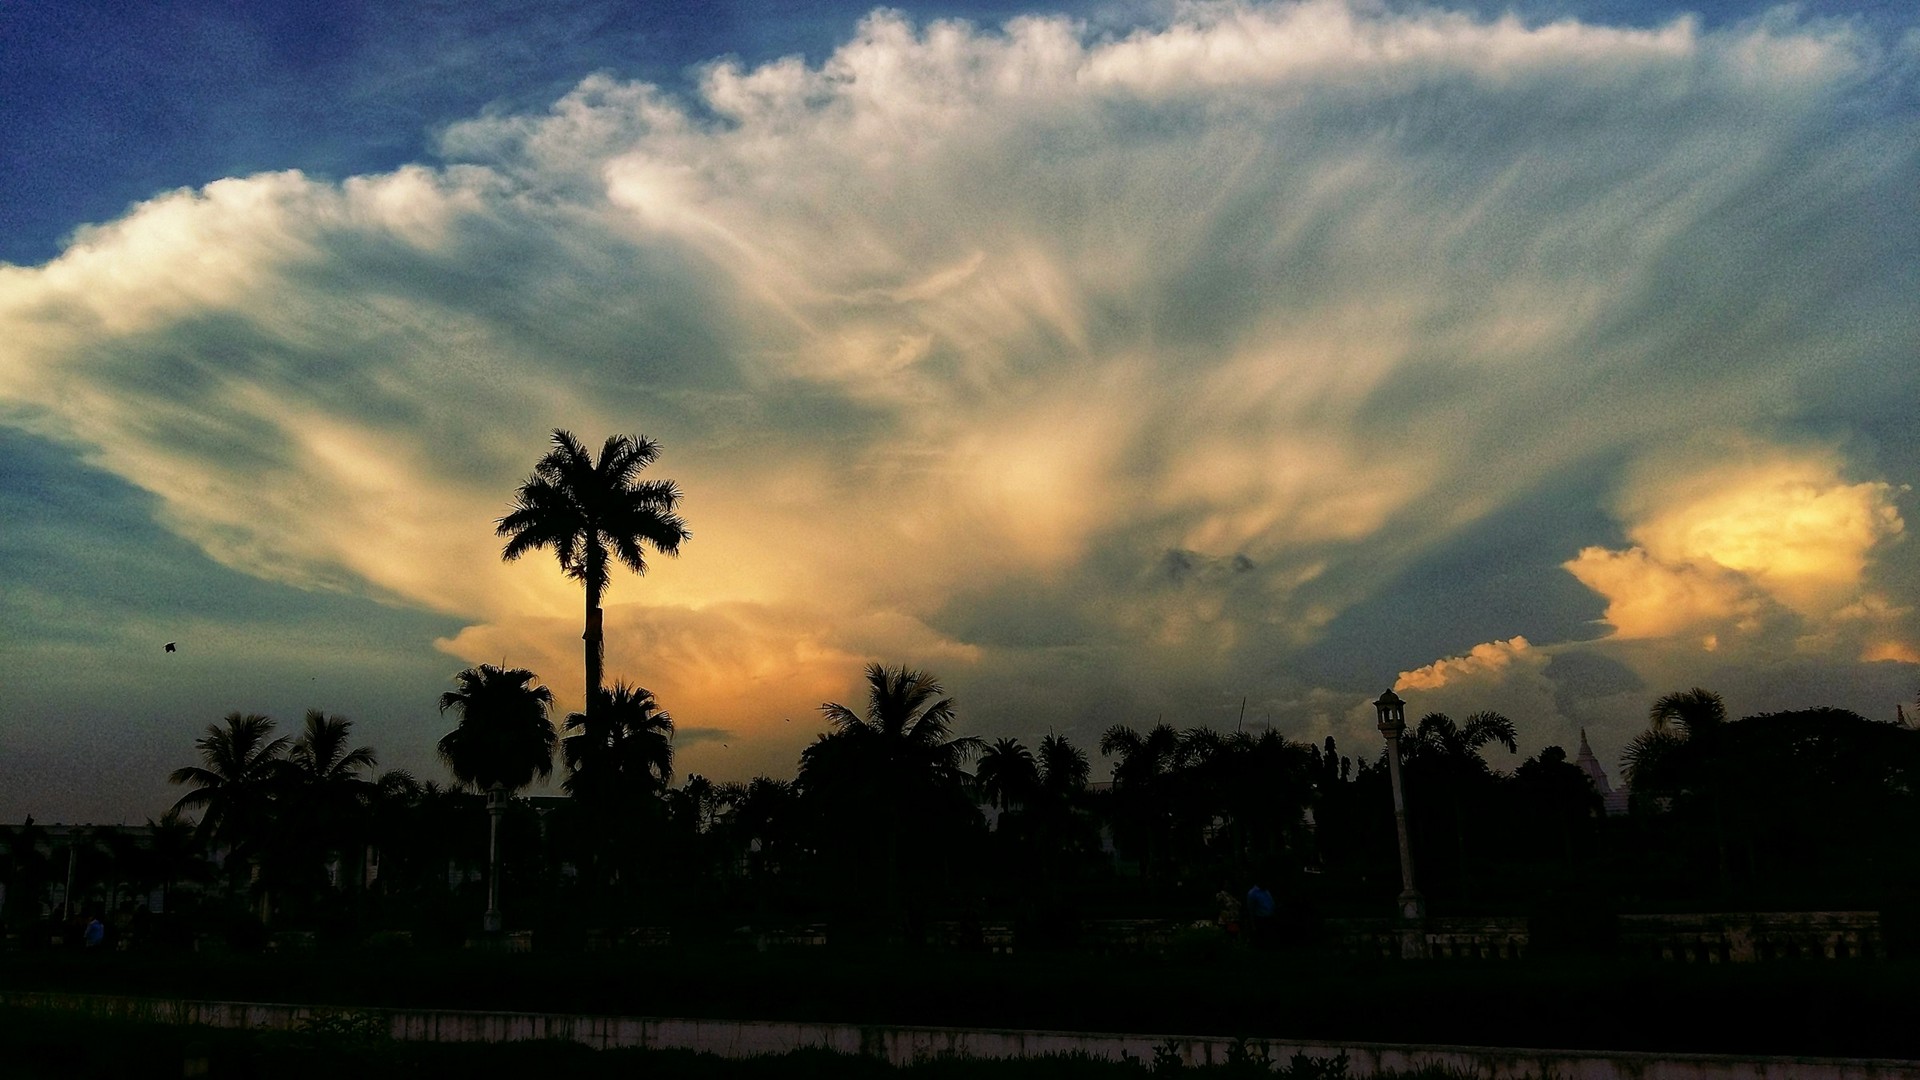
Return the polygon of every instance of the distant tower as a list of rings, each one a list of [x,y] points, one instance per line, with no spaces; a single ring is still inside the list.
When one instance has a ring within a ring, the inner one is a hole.
[[[1614,791],[1604,769],[1590,748],[1584,727],[1581,731],[1579,750],[1574,764],[1586,773],[1595,789],[1601,796],[1605,813],[1610,816],[1625,814],[1628,810],[1629,792],[1625,789]]]

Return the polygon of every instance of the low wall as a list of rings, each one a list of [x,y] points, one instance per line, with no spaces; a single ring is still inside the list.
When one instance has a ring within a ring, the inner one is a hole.
[[[945,1055],[993,1059],[1076,1053],[1115,1061],[1127,1055],[1150,1063],[1158,1052],[1171,1050],[1187,1065],[1226,1063],[1237,1041],[1230,1038],[781,1022],[406,1009],[353,1010],[302,1005],[155,999],[76,994],[0,992],[0,1008],[56,1010],[116,1019],[237,1029],[293,1030],[317,1015],[383,1017],[395,1039],[440,1042],[496,1042],[539,1039],[569,1040],[600,1049],[624,1047],[691,1050],[734,1059],[814,1047],[881,1058],[898,1065]],[[1241,1045],[1281,1066],[1297,1054],[1320,1060],[1347,1055],[1354,1076],[1437,1065],[1491,1080],[1550,1077],[1572,1080],[1920,1080],[1920,1062],[1903,1060],[1675,1055],[1361,1043],[1309,1043],[1254,1039]]]

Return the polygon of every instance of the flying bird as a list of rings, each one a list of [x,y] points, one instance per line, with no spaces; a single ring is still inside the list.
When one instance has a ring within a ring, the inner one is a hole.
[[[167,642],[164,647],[164,651],[167,653],[176,653],[177,651],[176,642]]]

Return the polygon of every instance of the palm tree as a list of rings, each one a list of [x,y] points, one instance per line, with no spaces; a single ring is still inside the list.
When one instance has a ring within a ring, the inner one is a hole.
[[[895,920],[901,915],[901,866],[903,854],[926,855],[925,847],[907,854],[902,852],[902,839],[909,825],[922,829],[922,840],[933,842],[932,830],[957,823],[960,815],[975,823],[979,817],[964,795],[964,762],[981,747],[977,737],[953,737],[954,703],[934,676],[922,671],[873,663],[866,670],[870,698],[863,713],[837,703],[824,703],[820,709],[835,730],[804,749],[796,785],[824,813],[830,830],[856,847],[864,837],[880,844],[879,861],[884,867],[885,912]]]
[[[1103,734],[1098,747],[1103,756],[1113,756],[1112,817],[1116,842],[1137,860],[1144,876],[1151,877],[1168,868],[1171,859],[1174,776],[1182,756],[1180,731],[1167,724],[1158,723],[1144,735],[1125,725],[1113,724]]]
[[[575,799],[573,808],[589,826],[579,832],[591,870],[586,879],[593,885],[623,884],[639,876],[626,872],[634,866],[634,857],[644,845],[641,830],[665,808],[653,798],[671,782],[673,718],[659,707],[650,691],[617,682],[611,690],[601,689],[591,712],[569,714],[563,726],[572,733],[560,743],[569,774],[562,787]]]
[[[581,802],[603,806],[615,806],[663,789],[672,779],[674,720],[660,708],[651,691],[617,682],[611,690],[599,690],[596,712],[568,714],[563,725],[567,731],[576,732],[562,740],[563,755],[569,774],[562,787]]]
[[[199,878],[205,876],[206,866],[203,856],[204,847],[192,824],[182,819],[177,808],[166,811],[158,822],[148,819],[151,841],[151,855],[161,886],[161,914],[173,912],[171,889],[174,883],[185,878]]]
[[[1043,738],[1040,745],[1039,764],[1041,786],[1045,791],[1063,797],[1071,797],[1084,792],[1090,773],[1089,760],[1085,752],[1072,745],[1065,737],[1049,734]]]
[[[1724,702],[1717,693],[1700,688],[1665,694],[1654,702],[1649,711],[1649,727],[1629,743],[1622,755],[1625,778],[1634,792],[1644,797],[1672,797],[1699,778],[1696,774],[1702,761],[1717,748],[1727,724]]]
[[[489,843],[489,901],[483,928],[491,934],[504,928],[499,908],[498,826],[510,794],[551,775],[553,753],[558,737],[548,716],[553,694],[545,685],[531,685],[537,676],[527,669],[506,669],[483,664],[456,674],[459,690],[444,692],[440,699],[440,710],[456,709],[460,716],[459,725],[438,742],[439,753],[459,782],[485,792],[490,820]]]
[[[743,865],[750,876],[758,878],[770,869],[778,869],[788,856],[793,825],[796,791],[794,783],[757,775],[747,783],[729,783],[714,789],[713,797],[716,813],[714,827],[721,835],[721,853],[730,865]]]
[[[1658,801],[1669,802],[1687,794],[1705,795],[1712,822],[1719,880],[1724,889],[1732,880],[1718,761],[1728,726],[1724,701],[1717,693],[1699,687],[1668,693],[1655,700],[1649,711],[1649,727],[1630,742],[1623,752],[1624,773],[1636,803],[1644,807]]]
[[[1516,729],[1512,720],[1496,712],[1484,711],[1469,715],[1464,725],[1458,725],[1447,714],[1435,712],[1422,717],[1406,749],[1409,780],[1431,790],[1437,789],[1447,805],[1453,825],[1458,883],[1463,895],[1472,888],[1467,863],[1464,804],[1471,798],[1486,799],[1488,786],[1496,781],[1492,769],[1480,751],[1490,744],[1502,746],[1511,754],[1517,753]]]
[[[1026,805],[1040,786],[1040,775],[1033,754],[1015,738],[999,738],[982,752],[975,770],[975,780],[989,803],[1004,811]]]
[[[570,432],[556,429],[551,436],[554,448],[537,462],[531,475],[518,489],[511,512],[497,521],[496,535],[509,537],[501,556],[509,562],[536,548],[551,547],[564,574],[584,584],[586,608],[584,640],[587,711],[592,712],[601,687],[604,656],[601,601],[609,585],[610,560],[617,560],[638,574],[646,573],[645,546],[672,557],[690,534],[674,510],[682,494],[670,480],[640,481],[637,475],[658,458],[659,444],[642,436],[613,435],[605,441],[597,462]]]
[[[347,880],[364,881],[365,846],[361,841],[365,815],[378,788],[360,773],[378,766],[372,747],[350,745],[352,721],[311,708],[305,715],[304,726],[289,751],[285,772],[288,796],[300,841],[296,846],[303,850],[308,864],[300,869],[314,872],[333,855],[339,855]]]
[[[1450,766],[1484,773],[1490,770],[1480,751],[1489,744],[1502,745],[1510,754],[1517,753],[1516,729],[1512,721],[1497,712],[1484,711],[1471,714],[1464,725],[1458,725],[1444,713],[1429,713],[1421,719],[1407,749],[1409,760],[1440,758]]]
[[[200,813],[197,831],[208,843],[226,845],[230,855],[244,863],[257,859],[272,830],[273,797],[290,738],[271,738],[276,722],[264,715],[232,712],[218,724],[209,724],[206,735],[196,741],[203,765],[178,768],[168,777],[171,784],[193,786],[172,808],[175,813],[198,809]],[[263,915],[271,910],[263,889],[261,901]]]

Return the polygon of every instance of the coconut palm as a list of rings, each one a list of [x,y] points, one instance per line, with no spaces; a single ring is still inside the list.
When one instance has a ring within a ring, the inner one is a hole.
[[[1713,832],[1718,876],[1723,889],[1731,882],[1731,865],[1718,759],[1729,726],[1724,701],[1717,693],[1697,687],[1660,696],[1649,709],[1649,727],[1629,742],[1622,755],[1625,776],[1636,804],[1643,808],[1672,805],[1674,800],[1688,796],[1703,797],[1707,804]]]
[[[531,475],[518,489],[511,512],[497,521],[497,535],[509,537],[501,556],[509,562],[534,549],[551,547],[564,574],[584,584],[586,608],[584,640],[587,711],[592,712],[601,686],[604,655],[601,600],[609,585],[610,562],[616,560],[638,574],[646,573],[645,547],[672,557],[690,534],[674,510],[682,494],[670,480],[640,481],[637,475],[658,458],[659,444],[642,436],[613,435],[605,441],[597,462],[570,432],[558,429],[552,434],[553,449],[537,462]]]
[[[953,736],[954,704],[933,674],[904,667],[889,668],[877,663],[867,666],[868,704],[862,712],[834,702],[820,707],[834,729],[803,750],[796,786],[843,855],[851,855],[853,866],[880,864],[884,869],[884,912],[895,921],[902,913],[902,860],[925,863],[943,835],[978,823],[978,814],[964,793],[964,763],[981,747],[978,738]],[[916,849],[902,850],[908,828],[916,830]]]
[[[198,832],[209,841],[224,844],[244,859],[269,829],[270,803],[290,739],[286,737],[271,738],[276,723],[266,715],[231,713],[206,729],[206,735],[195,741],[203,765],[182,767],[169,775],[169,783],[193,787],[176,801],[173,811],[199,810]]]
[[[501,668],[483,664],[456,674],[460,689],[443,693],[439,701],[442,713],[452,708],[460,715],[459,725],[439,741],[437,750],[458,781],[486,792],[489,817],[489,902],[484,927],[490,933],[503,928],[499,907],[499,822],[510,794],[551,775],[553,754],[558,737],[548,716],[553,694],[545,685],[532,685],[536,677],[530,670]]]
[[[1182,752],[1180,731],[1160,722],[1144,734],[1122,724],[1113,724],[1103,734],[1098,747],[1103,756],[1114,757],[1111,817],[1117,845],[1137,859],[1144,875],[1152,877],[1170,868],[1173,843],[1172,815],[1177,771]]]
[[[599,690],[596,710],[590,713],[571,713],[565,719],[564,728],[573,733],[562,740],[563,757],[569,774],[562,787],[581,802],[597,806],[616,806],[663,789],[672,779],[674,719],[660,708],[651,691],[617,682],[611,690]]]
[[[1503,746],[1511,754],[1518,752],[1514,722],[1497,712],[1484,711],[1469,715],[1464,725],[1457,725],[1447,714],[1435,712],[1421,718],[1412,739],[1404,749],[1408,762],[1439,759],[1451,768],[1484,773],[1491,770],[1480,751],[1489,744]]]
[[[999,738],[982,752],[975,769],[975,779],[982,793],[990,804],[1004,811],[1026,805],[1040,786],[1040,775],[1033,754],[1015,738]]]
[[[1422,716],[1412,738],[1403,742],[1410,790],[1433,793],[1445,804],[1452,827],[1459,887],[1463,895],[1470,890],[1465,822],[1470,804],[1483,809],[1491,797],[1491,785],[1498,782],[1481,750],[1490,745],[1502,746],[1511,754],[1518,753],[1514,722],[1497,712],[1485,711],[1470,714],[1464,724],[1457,724],[1447,714],[1435,712]]]
[[[657,823],[665,806],[655,798],[671,780],[673,721],[647,690],[617,682],[611,690],[600,690],[591,712],[569,714],[563,725],[571,733],[560,743],[568,775],[562,786],[575,799],[570,809],[587,827],[576,831],[587,881],[595,887],[623,884],[638,879],[639,851],[652,845],[643,834],[648,825]]]
[[[889,668],[874,662],[866,670],[870,698],[863,714],[837,703],[825,703],[820,708],[839,736],[876,749],[878,758],[889,766],[888,775],[913,786],[959,782],[963,763],[981,748],[979,738],[951,736],[955,704],[932,674],[903,667]]]
[[[1085,790],[1090,773],[1089,759],[1085,752],[1074,746],[1063,736],[1048,734],[1040,743],[1039,766],[1042,789],[1060,797],[1075,797]]]
[[[352,721],[316,710],[307,710],[302,731],[293,741],[284,771],[284,797],[288,805],[288,847],[302,852],[302,865],[293,869],[300,874],[315,874],[331,856],[339,855],[348,881],[364,881],[364,829],[369,806],[378,788],[361,773],[374,769],[378,763],[371,746],[351,746]]]

